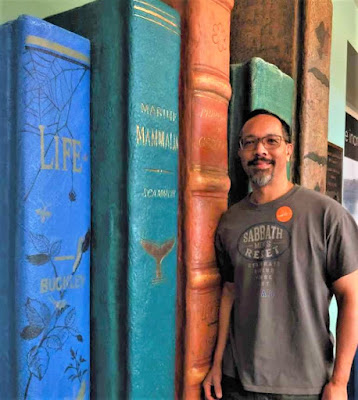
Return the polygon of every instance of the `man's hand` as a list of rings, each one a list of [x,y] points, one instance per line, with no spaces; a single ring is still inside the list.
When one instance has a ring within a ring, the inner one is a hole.
[[[203,383],[204,390],[206,399],[208,400],[212,400],[216,399],[211,395],[211,387],[214,386],[214,390],[215,392],[216,398],[221,399],[222,397],[222,389],[221,385],[222,373],[221,366],[217,365],[214,364],[208,373]]]
[[[347,390],[347,385],[338,384],[331,382],[329,382],[324,388],[323,395],[321,400],[346,400],[348,399]]]

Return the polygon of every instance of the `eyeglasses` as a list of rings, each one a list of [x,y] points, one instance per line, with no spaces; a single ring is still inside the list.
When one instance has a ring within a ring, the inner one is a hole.
[[[261,138],[253,137],[240,138],[239,142],[240,146],[241,149],[246,150],[254,150],[261,141],[263,145],[266,149],[271,149],[278,148],[281,144],[282,140],[287,141],[286,139],[279,135],[270,134]]]

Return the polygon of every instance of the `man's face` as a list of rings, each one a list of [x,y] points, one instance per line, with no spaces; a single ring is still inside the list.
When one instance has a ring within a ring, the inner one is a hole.
[[[247,121],[243,127],[241,137],[244,142],[248,144],[247,148],[240,148],[238,153],[243,167],[250,179],[252,184],[259,187],[262,187],[274,182],[286,181],[286,164],[289,160],[292,153],[293,148],[292,144],[285,142],[284,132],[280,120],[274,116],[263,114],[259,114]],[[262,138],[266,138],[263,143]]]

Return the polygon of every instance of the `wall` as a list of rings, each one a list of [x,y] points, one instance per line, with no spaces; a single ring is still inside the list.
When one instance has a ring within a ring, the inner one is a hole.
[[[347,50],[349,42],[355,51],[358,51],[358,1],[352,0],[333,0],[333,18],[332,41],[331,63],[330,76],[329,123],[328,140],[344,149],[345,117],[346,106],[347,64]],[[331,331],[335,332],[337,313],[337,303],[333,301],[330,309],[331,321]]]
[[[347,52],[347,43],[348,41],[357,52],[358,50],[358,4],[353,0],[333,0],[333,19],[332,42],[332,48],[330,77],[330,95],[329,118],[329,123],[328,140],[343,148],[344,146],[345,117],[346,95]]]
[[[73,8],[77,7],[90,2],[94,0],[0,0],[0,23],[3,23],[9,20],[16,18],[22,14],[28,14],[42,18],[54,14]]]

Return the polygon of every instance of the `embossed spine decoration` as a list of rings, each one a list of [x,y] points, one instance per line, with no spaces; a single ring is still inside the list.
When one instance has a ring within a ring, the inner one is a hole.
[[[1,181],[0,266],[1,275],[0,310],[1,350],[0,399],[74,398],[89,399],[89,254],[90,232],[89,99],[89,44],[88,40],[35,18],[23,16],[0,27],[1,54],[0,61],[0,98],[1,160],[0,167]]]
[[[51,18],[55,22],[89,37],[93,46],[93,106],[92,115],[95,132],[92,139],[93,157],[93,219],[94,243],[92,263],[93,357],[93,373],[92,398],[97,399],[142,399],[150,397],[157,399],[170,399],[174,397],[175,325],[178,172],[179,119],[178,114],[178,87],[180,40],[180,21],[177,12],[159,0],[107,0],[97,1]]]
[[[295,146],[295,152],[291,165],[292,180],[312,189],[324,192],[325,188],[327,153],[329,80],[331,31],[332,7],[332,0],[294,0],[290,1],[282,0],[263,0],[258,2],[247,0],[236,0],[232,16],[231,45],[231,63],[238,63],[245,62],[252,57],[261,57],[266,61],[274,64],[294,80],[296,94],[294,104],[292,127],[292,135]]]
[[[332,23],[332,5],[331,0],[305,0],[303,12],[304,20],[303,28],[302,75],[298,82],[301,101],[299,105],[300,145],[299,163],[300,184],[324,193],[326,189],[326,176],[328,145],[328,124],[329,90],[330,60]]]
[[[180,221],[181,253],[178,258],[184,263],[178,286],[184,290],[178,293],[178,304],[182,307],[176,321],[186,322],[183,334],[179,334],[177,349],[184,352],[184,367],[181,361],[182,354],[177,354],[177,379],[176,398],[192,400],[200,398],[201,384],[210,366],[213,348],[216,340],[220,291],[220,277],[215,263],[214,234],[220,217],[227,207],[227,195],[229,188],[229,181],[227,173],[227,122],[228,104],[231,94],[229,79],[229,48],[230,14],[233,4],[232,0],[190,0],[185,2],[177,1],[170,1],[181,13],[184,30],[182,45],[181,78],[181,128],[180,175],[181,199]],[[179,378],[183,375],[183,383]]]

